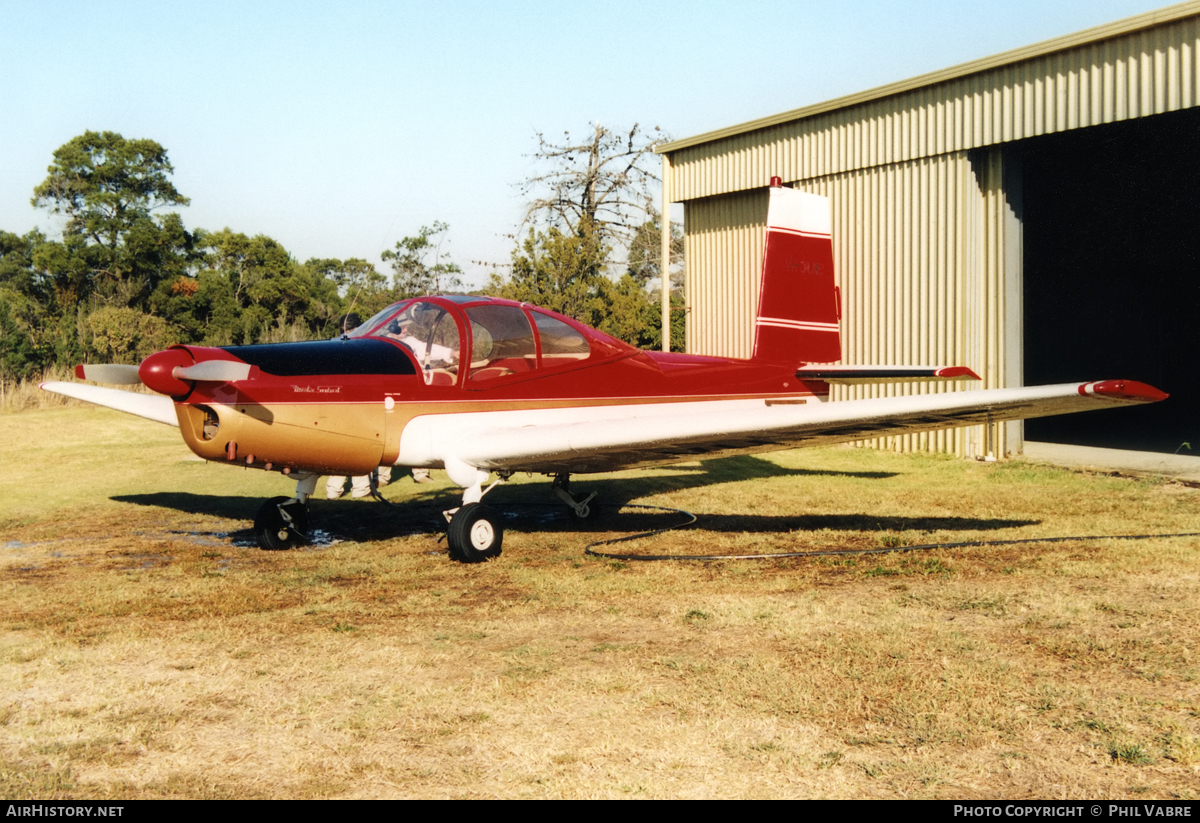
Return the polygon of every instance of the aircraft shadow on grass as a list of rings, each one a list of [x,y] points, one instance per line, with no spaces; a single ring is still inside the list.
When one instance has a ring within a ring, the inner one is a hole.
[[[564,504],[553,501],[545,484],[526,484],[495,489],[486,501],[503,515],[505,527],[519,531],[540,532],[566,531],[591,533],[632,532],[664,528],[681,520],[679,512],[640,507],[639,501],[660,494],[751,480],[784,477],[883,480],[897,476],[898,472],[876,471],[851,472],[786,468],[755,456],[738,456],[701,462],[701,466],[672,466],[667,473],[633,477],[575,478],[574,491],[597,494],[588,520],[575,519]],[[459,490],[452,488],[428,490],[418,486],[410,497],[393,500],[394,506],[348,499],[330,501],[323,499],[324,485],[318,483],[318,495],[311,500],[313,526],[338,538],[365,541],[446,531],[442,511],[459,506]],[[1013,528],[1038,523],[1030,520],[961,517],[883,516],[866,513],[826,514],[781,513],[715,514],[693,511],[700,519],[694,528],[709,532],[736,533],[778,533],[824,530],[871,532],[917,530],[975,531]],[[184,491],[114,496],[115,501],[244,521],[252,520],[262,500],[256,497],[203,495]],[[397,470],[394,484],[403,488],[411,482]],[[230,534],[236,541],[242,532]]]

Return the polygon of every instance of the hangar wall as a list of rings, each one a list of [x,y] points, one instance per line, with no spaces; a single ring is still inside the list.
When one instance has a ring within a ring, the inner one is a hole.
[[[845,362],[868,364],[909,363],[970,363],[983,379],[983,387],[1004,387],[1020,354],[1006,351],[1000,331],[1008,320],[1008,304],[1021,298],[1006,291],[1005,231],[1013,232],[1011,211],[1003,193],[1003,159],[1000,150],[957,153],[803,181],[803,189],[831,197],[835,264],[843,298],[842,340]],[[685,254],[688,262],[689,352],[746,357],[751,353],[763,252],[767,199],[766,189],[695,200],[685,208]],[[949,451],[969,456],[1008,453],[1006,427],[998,425],[989,433],[983,427],[885,438],[889,448]],[[839,386],[832,389],[837,399],[953,390],[944,384],[899,384],[891,386]]]
[[[832,199],[835,261],[845,306],[843,328],[844,363],[962,363],[978,371],[986,388],[1022,385],[1022,254],[1019,168],[1004,144],[1031,137],[1194,107],[1200,100],[1200,2],[1191,2],[841,99],[664,145],[664,202],[684,202],[689,352],[735,356],[750,355],[765,223],[766,185],[771,176]],[[951,451],[962,456],[1007,455],[1022,449],[1020,422],[888,439],[880,444],[894,449]],[[834,397],[859,397],[882,391],[901,393],[945,391],[952,387],[905,384],[893,387],[837,387]]]

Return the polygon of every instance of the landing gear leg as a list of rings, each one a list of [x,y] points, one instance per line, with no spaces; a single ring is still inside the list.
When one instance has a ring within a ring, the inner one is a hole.
[[[582,499],[575,497],[570,491],[570,483],[569,474],[564,472],[556,475],[552,484],[551,490],[555,495],[566,503],[576,518],[585,520],[590,514],[589,504],[596,496],[595,491]]]
[[[275,497],[265,502],[257,512],[254,523],[254,532],[261,549],[270,551],[291,549],[308,541],[308,518],[307,499],[314,492],[318,475],[306,475],[298,479],[295,497]]]

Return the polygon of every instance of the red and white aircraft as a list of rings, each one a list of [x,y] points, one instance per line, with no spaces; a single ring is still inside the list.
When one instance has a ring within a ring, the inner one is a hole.
[[[297,481],[295,495],[265,501],[254,526],[263,549],[286,549],[305,538],[308,500],[320,475],[363,475],[382,465],[442,468],[463,491],[462,506],[447,513],[450,554],[461,562],[480,562],[501,554],[502,528],[496,513],[480,501],[497,483],[522,470],[552,475],[554,491],[580,516],[586,516],[590,499],[570,494],[569,474],[604,472],[719,456],[832,444],[881,436],[1159,401],[1167,396],[1149,385],[1123,380],[829,402],[830,383],[979,379],[966,367],[817,365],[840,359],[840,293],[834,282],[828,199],[781,186],[775,177],[770,190],[767,236],[753,354],[749,360],[639,350],[566,317],[530,305],[490,298],[458,295],[422,297],[393,304],[350,333],[332,341],[226,347],[176,346],[147,357],[140,365],[83,365],[75,371],[86,381],[145,384],[161,397],[63,381],[43,384],[44,389],[179,427],[188,447],[207,460],[280,472]]]

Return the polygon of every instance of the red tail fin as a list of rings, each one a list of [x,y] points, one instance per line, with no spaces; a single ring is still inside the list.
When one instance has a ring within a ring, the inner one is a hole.
[[[782,187],[778,177],[771,179],[766,241],[753,355],[755,359],[795,362],[831,362],[841,359],[839,324],[840,296],[834,278],[829,200],[825,197]]]

